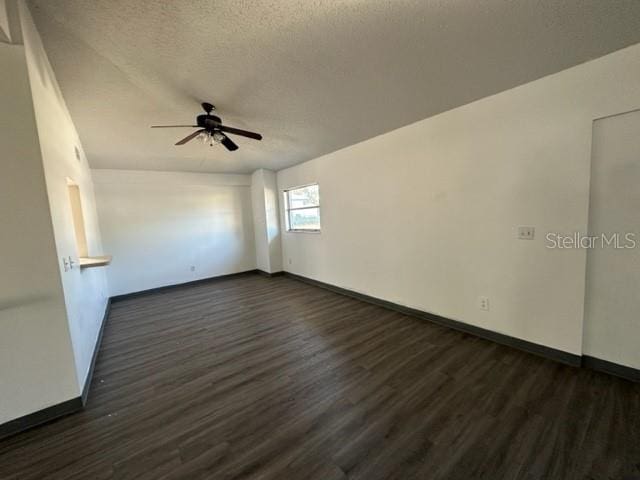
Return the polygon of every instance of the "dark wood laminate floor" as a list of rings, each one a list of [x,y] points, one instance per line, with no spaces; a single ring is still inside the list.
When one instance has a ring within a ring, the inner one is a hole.
[[[365,479],[607,479],[640,478],[640,385],[591,371],[575,369],[283,277],[269,278],[252,275],[177,289],[114,303],[105,333],[86,410],[0,442],[0,479],[296,479],[312,480]]]

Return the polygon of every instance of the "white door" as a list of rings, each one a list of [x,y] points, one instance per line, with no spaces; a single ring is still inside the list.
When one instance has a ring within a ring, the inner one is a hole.
[[[606,240],[599,236],[587,253],[587,268],[583,349],[585,355],[635,368],[640,368],[640,111],[636,111],[594,121],[593,136],[589,217],[589,235],[606,235]]]

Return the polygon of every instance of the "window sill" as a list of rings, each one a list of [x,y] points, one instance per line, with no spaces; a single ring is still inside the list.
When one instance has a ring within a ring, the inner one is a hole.
[[[287,233],[303,233],[316,234],[320,234],[321,232],[321,230],[315,230],[305,229],[297,230],[289,229],[291,230],[286,230]]]
[[[111,263],[112,257],[110,254],[105,256],[101,256],[81,257],[79,259],[79,264],[81,269],[100,267],[108,265]]]

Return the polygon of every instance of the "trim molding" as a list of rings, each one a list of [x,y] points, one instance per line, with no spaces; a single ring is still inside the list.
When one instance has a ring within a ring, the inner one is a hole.
[[[581,366],[582,362],[581,356],[528,341],[475,326],[405,306],[333,285],[288,272],[284,272],[287,277],[329,290],[347,296],[424,320],[432,322],[437,324],[521,350],[575,367]]]
[[[137,292],[115,296],[108,299],[92,358],[91,365],[80,396],[15,419],[0,425],[0,440],[34,427],[82,410],[87,402],[96,362],[102,341],[112,302],[133,298],[176,288],[208,283],[231,278],[257,274],[269,277],[284,276],[372,304],[450,328],[575,367],[584,367],[635,382],[640,382],[640,370],[589,356],[580,356],[464,323],[374,297],[299,275],[284,271],[270,273],[257,269],[202,279],[179,284],[164,286]]]
[[[117,302],[129,299],[165,291],[181,287],[185,287],[223,280],[258,273],[260,270],[254,269],[239,272],[217,276],[200,279],[182,283],[168,285],[135,292],[117,295],[110,297],[111,302]]]
[[[83,404],[81,397],[76,397],[63,402],[23,416],[0,425],[0,440],[37,426],[46,423],[56,419],[82,410]]]
[[[94,349],[91,362],[87,376],[80,396],[23,416],[0,425],[0,440],[37,426],[67,415],[81,411],[87,403],[90,388],[93,376],[95,365],[101,345],[105,326],[107,322],[110,310],[111,300],[109,297],[106,304],[105,310]]]
[[[88,373],[81,394],[82,405],[85,406],[88,400],[89,391],[92,381],[96,362],[101,345],[104,331],[110,311],[111,305],[111,298],[108,298],[105,310],[92,356],[92,358]]]
[[[273,277],[286,275],[284,271],[279,271],[270,273],[259,269],[255,269],[257,270],[255,271],[261,275],[268,277]]]
[[[268,273],[254,269],[247,271],[201,279],[179,284],[176,284],[110,297],[107,302],[88,373],[82,389],[81,395],[71,399],[12,420],[0,425],[0,440],[56,419],[82,410],[87,403],[94,372],[95,366],[101,345],[105,327],[107,322],[111,307],[111,303],[172,289],[217,281],[237,277],[260,273],[269,277],[282,275],[283,272]]]
[[[640,369],[637,369],[586,355],[583,355],[583,366],[590,369],[612,375],[634,382],[640,382]]]

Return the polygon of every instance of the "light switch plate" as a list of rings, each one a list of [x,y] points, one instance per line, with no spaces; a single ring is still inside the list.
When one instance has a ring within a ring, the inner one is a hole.
[[[533,240],[535,236],[535,227],[531,226],[519,226],[517,230],[518,235],[518,239],[525,240]]]

